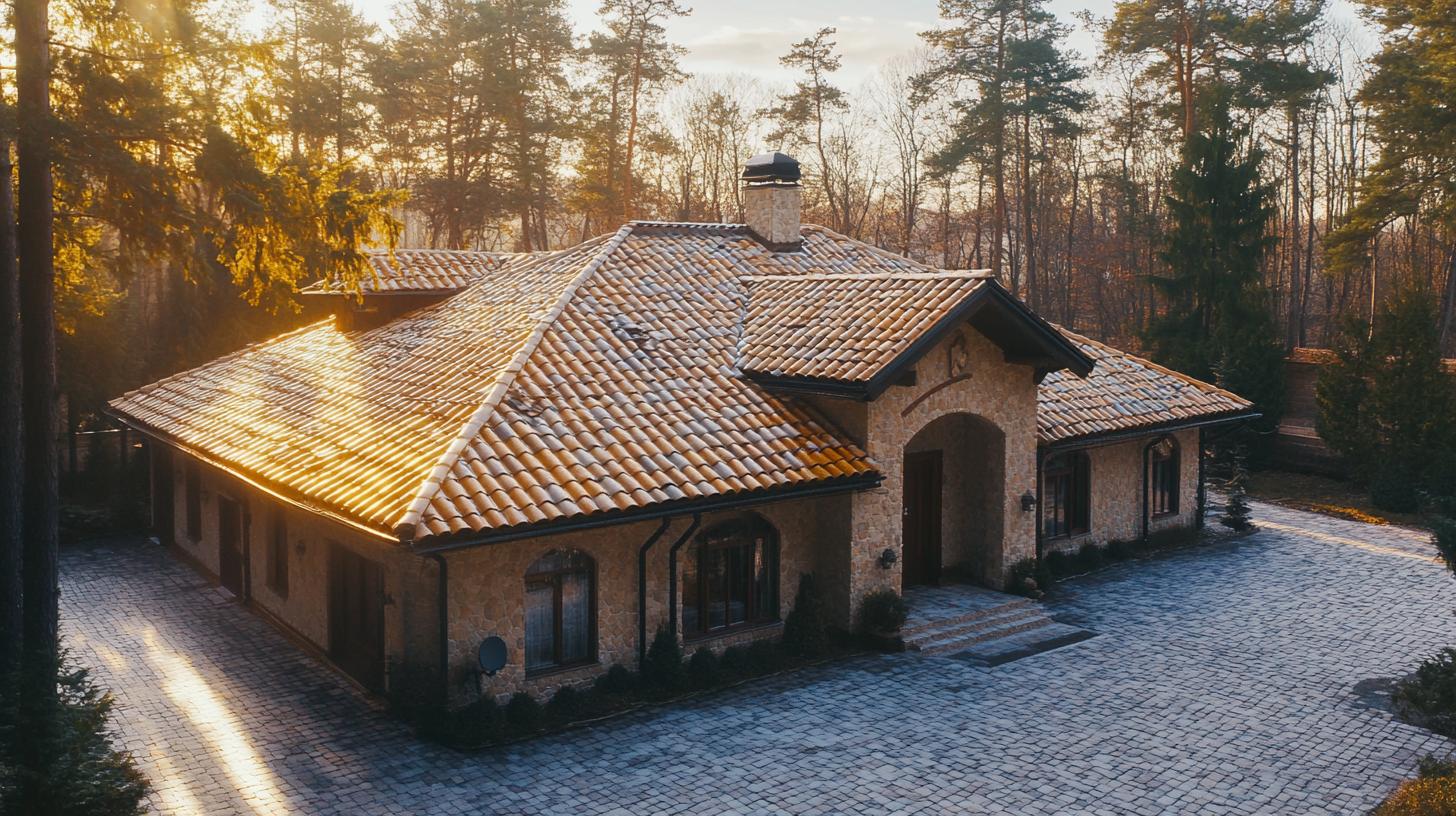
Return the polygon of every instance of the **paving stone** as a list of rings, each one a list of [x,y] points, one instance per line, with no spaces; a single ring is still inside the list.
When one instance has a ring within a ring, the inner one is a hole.
[[[151,807],[164,814],[435,814],[784,813],[1251,814],[1365,813],[1413,769],[1419,755],[1453,750],[1445,739],[1393,719],[1368,681],[1401,676],[1456,637],[1450,624],[1456,589],[1422,532],[1362,524],[1257,504],[1260,533],[1123,564],[1061,585],[1046,607],[1056,618],[1100,633],[1096,638],[994,667],[910,654],[856,658],[493,752],[467,755],[424,744],[343,680],[155,546],[132,540],[82,545],[62,553],[65,644],[117,697],[116,730],[154,784]]]

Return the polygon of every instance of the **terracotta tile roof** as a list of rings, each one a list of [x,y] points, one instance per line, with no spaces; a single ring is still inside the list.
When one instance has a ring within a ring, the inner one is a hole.
[[[459,291],[495,273],[507,271],[549,254],[543,252],[521,253],[425,249],[397,249],[392,263],[388,251],[374,250],[367,253],[375,278],[361,282],[361,292],[367,294],[420,293],[426,292],[447,293]],[[301,294],[318,295],[343,294],[342,290],[330,287],[321,281],[300,289]]]
[[[1097,362],[1094,370],[1084,379],[1060,370],[1045,377],[1038,390],[1038,439],[1043,444],[1062,442],[1077,438],[1154,426],[1180,421],[1235,414],[1251,410],[1252,403],[1232,393],[1061,328],[1061,332]]]
[[[986,281],[986,274],[971,272],[902,272],[872,275],[817,275],[754,277],[748,279],[749,300],[740,347],[740,366],[744,371],[779,376],[806,377],[865,383],[908,349],[916,339],[942,319]]]

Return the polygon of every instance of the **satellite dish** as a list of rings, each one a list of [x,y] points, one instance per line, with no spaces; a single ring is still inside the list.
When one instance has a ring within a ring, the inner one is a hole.
[[[505,643],[499,636],[490,636],[482,641],[478,650],[478,664],[481,671],[488,676],[493,676],[507,664],[507,648]]]

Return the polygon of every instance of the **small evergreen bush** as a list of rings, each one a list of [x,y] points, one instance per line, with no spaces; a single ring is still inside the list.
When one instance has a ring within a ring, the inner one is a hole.
[[[553,695],[547,704],[546,709],[547,718],[553,723],[562,724],[573,722],[588,710],[589,701],[586,695],[571,686],[563,686]]]
[[[606,673],[597,678],[594,684],[595,689],[599,692],[606,695],[622,695],[627,694],[635,690],[637,686],[637,678],[631,671],[621,664],[614,664]]]
[[[1054,550],[1045,554],[1042,560],[1048,573],[1054,578],[1061,578],[1069,576],[1075,572],[1074,565],[1068,555],[1061,551]]]
[[[722,680],[720,670],[719,659],[712,650],[703,646],[694,653],[688,664],[688,674],[689,680],[693,687],[699,689],[706,689],[718,684]]]
[[[1372,816],[1449,816],[1456,811],[1456,763],[1427,755],[1418,761],[1418,778],[1403,782],[1391,796],[1374,812]]]
[[[516,736],[529,734],[539,729],[542,724],[542,709],[539,703],[529,694],[525,692],[517,692],[510,699],[505,708],[505,725],[511,735]]]
[[[1445,517],[1437,517],[1431,521],[1433,532],[1432,540],[1440,556],[1450,572],[1456,573],[1456,520]]]
[[[642,670],[642,678],[645,684],[665,690],[675,689],[681,685],[684,673],[682,649],[675,634],[665,627],[660,626],[649,648]]]
[[[1005,591],[1031,598],[1037,598],[1041,596],[1044,588],[1038,577],[1039,569],[1037,559],[1025,558],[1014,563],[1009,569],[1005,587]]]
[[[1401,682],[1394,693],[1394,702],[1406,714],[1432,730],[1450,737],[1456,737],[1456,649],[1446,648],[1434,657],[1422,663],[1412,675]]]
[[[1087,572],[1095,571],[1103,566],[1105,561],[1103,550],[1094,543],[1088,542],[1079,549],[1077,556],[1077,560],[1081,569]]]
[[[1104,549],[1104,553],[1108,560],[1115,561],[1129,560],[1137,555],[1137,548],[1131,543],[1127,541],[1118,539],[1109,540]]]
[[[869,593],[862,599],[858,620],[860,631],[868,634],[889,635],[897,634],[903,626],[908,616],[908,608],[900,595],[892,590],[885,589]]]
[[[742,677],[750,673],[750,665],[746,649],[741,646],[735,645],[725,648],[719,660],[719,671],[728,678]]]
[[[754,640],[748,646],[746,652],[747,664],[752,674],[766,674],[779,670],[784,664],[785,654],[778,644],[771,640]]]
[[[1251,517],[1252,511],[1247,498],[1247,481],[1248,475],[1245,446],[1241,441],[1227,446],[1223,456],[1226,460],[1226,474],[1224,482],[1224,488],[1228,498],[1222,515],[1219,520],[1220,524],[1236,532],[1246,532],[1255,529]]]
[[[783,645],[790,654],[808,658],[818,657],[829,650],[829,637],[823,605],[812,574],[806,573],[801,575],[793,609],[785,620]]]

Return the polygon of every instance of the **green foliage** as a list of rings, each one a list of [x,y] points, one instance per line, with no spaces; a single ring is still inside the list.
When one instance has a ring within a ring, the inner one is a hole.
[[[1015,562],[1008,571],[1005,591],[1031,598],[1039,598],[1049,582],[1044,581],[1043,571],[1035,558],[1026,558]]]
[[[680,644],[675,634],[665,627],[659,627],[647,653],[642,669],[642,679],[647,684],[662,689],[672,690],[680,686],[684,677],[683,654]]]
[[[563,686],[557,690],[546,705],[546,717],[551,723],[562,724],[570,723],[589,711],[593,702],[588,695],[581,692],[571,686]]]
[[[719,662],[720,672],[728,678],[744,676],[750,673],[751,668],[746,648],[736,645],[727,647],[723,652]]]
[[[1237,532],[1243,532],[1255,529],[1251,517],[1251,510],[1247,497],[1247,486],[1246,447],[1241,440],[1225,446],[1223,453],[1227,460],[1227,474],[1223,486],[1228,498],[1222,515],[1219,520],[1222,525]]]
[[[1456,649],[1446,648],[1432,658],[1422,663],[1413,674],[1399,684],[1393,696],[1394,701],[1403,713],[1416,719],[1424,726],[1449,737],[1456,737]]]
[[[1433,534],[1432,539],[1443,562],[1452,573],[1456,576],[1456,520],[1446,517],[1436,517],[1431,523]]]
[[[777,643],[771,640],[760,639],[752,642],[746,647],[745,658],[749,672],[753,674],[766,674],[781,670],[785,664],[786,655]]]
[[[804,573],[800,578],[793,609],[785,619],[783,642],[786,650],[795,655],[803,657],[816,657],[826,652],[830,646],[828,628],[822,601],[812,574]]]
[[[1442,370],[1435,299],[1425,288],[1408,285],[1396,292],[1381,309],[1368,340],[1362,323],[1347,319],[1335,347],[1336,361],[1322,369],[1315,393],[1319,410],[1317,429],[1324,440],[1344,459],[1353,475],[1369,484],[1372,501],[1382,509],[1405,512],[1417,510],[1421,492],[1450,495],[1456,487],[1456,424],[1452,418],[1453,401],[1452,382]]]
[[[1204,130],[1191,133],[1184,144],[1181,161],[1174,171],[1167,203],[1171,222],[1162,258],[1169,272],[1151,279],[1164,301],[1164,313],[1150,322],[1146,335],[1156,361],[1204,380],[1216,379],[1226,387],[1253,400],[1264,415],[1260,422],[1267,429],[1277,424],[1283,402],[1282,351],[1278,346],[1268,296],[1260,277],[1263,258],[1276,241],[1267,228],[1274,213],[1274,189],[1260,178],[1264,153],[1256,147],[1243,147],[1249,140],[1247,128],[1233,124],[1226,93],[1213,98]]]
[[[606,673],[597,678],[595,682],[595,688],[598,692],[608,695],[623,695],[635,691],[638,685],[638,679],[634,673],[621,664],[614,664]]]
[[[1046,569],[1055,579],[1069,576],[1076,572],[1074,560],[1065,553],[1059,550],[1053,550],[1045,554],[1042,559]]]
[[[51,814],[58,816],[130,816],[142,813],[147,784],[130,754],[113,748],[109,720],[114,703],[110,695],[98,690],[85,669],[63,670],[58,675],[58,704],[48,712],[42,712],[31,702],[18,706],[12,698],[0,702],[0,812]],[[20,752],[32,752],[36,761],[25,763]],[[29,718],[38,716],[46,718],[40,724]]]
[[[688,664],[688,680],[694,688],[703,689],[711,687],[720,681],[720,672],[719,659],[713,651],[705,646],[695,651]]]
[[[1119,539],[1115,539],[1107,542],[1104,551],[1107,558],[1112,561],[1120,561],[1132,558],[1137,555],[1137,547],[1131,542]]]
[[[1105,562],[1103,549],[1095,543],[1089,542],[1082,545],[1078,551],[1076,557],[1079,568],[1085,572],[1090,572],[1101,568]]]
[[[528,734],[537,730],[541,727],[543,719],[542,707],[533,696],[525,692],[516,692],[509,700],[505,708],[505,724],[509,733],[519,736]]]
[[[884,589],[866,594],[861,602],[858,618],[858,629],[863,633],[883,635],[897,634],[903,626],[908,616],[908,608],[901,596],[892,590]]]
[[[459,747],[476,747],[497,742],[503,737],[505,724],[503,713],[492,697],[480,697],[461,709],[448,711],[436,706],[421,711],[415,719],[417,730],[421,737],[447,745]]]

